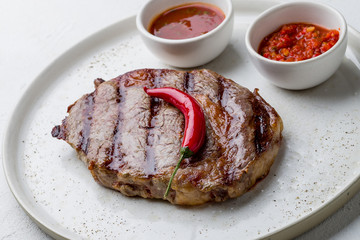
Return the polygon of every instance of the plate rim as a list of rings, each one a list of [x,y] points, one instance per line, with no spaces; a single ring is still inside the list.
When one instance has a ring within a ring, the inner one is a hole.
[[[42,218],[36,211],[35,207],[32,206],[28,200],[23,198],[22,186],[13,182],[19,177],[15,169],[17,165],[9,160],[11,146],[10,145],[13,133],[12,130],[16,128],[15,122],[22,122],[19,119],[22,115],[19,110],[24,107],[24,103],[27,98],[33,99],[31,92],[44,82],[44,76],[55,66],[60,62],[66,59],[71,54],[73,50],[78,48],[80,45],[92,43],[96,37],[103,32],[105,33],[118,26],[124,24],[124,22],[130,22],[135,20],[136,15],[132,15],[119,21],[109,25],[89,35],[62,53],[47,65],[31,82],[19,99],[11,113],[5,125],[5,134],[3,135],[2,152],[2,163],[6,181],[13,195],[21,207],[34,222],[47,234],[56,239],[81,239],[81,236],[75,235],[71,231],[61,227],[57,228],[48,223],[44,222]],[[331,215],[353,197],[356,193],[360,191],[360,173],[338,193],[333,196],[322,205],[310,213],[294,221],[294,222],[263,236],[262,239],[273,239],[271,238],[282,239],[293,238],[316,226],[318,224]],[[348,25],[349,38],[360,39],[360,32]],[[282,3],[282,1],[269,0],[264,2],[272,5]],[[20,134],[20,129],[17,129],[16,135]],[[55,82],[47,84],[47,88]]]

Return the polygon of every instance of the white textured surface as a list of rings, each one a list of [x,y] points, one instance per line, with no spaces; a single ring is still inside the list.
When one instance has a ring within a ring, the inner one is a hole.
[[[144,0],[130,1],[53,1],[49,2],[31,0],[33,1],[0,1],[0,8],[3,12],[0,16],[0,37],[1,41],[0,50],[0,71],[2,75],[0,93],[1,98],[0,105],[1,113],[0,118],[1,138],[5,129],[5,123],[16,102],[30,82],[53,60],[64,51],[89,35],[104,27],[136,12]],[[13,197],[7,185],[1,168],[0,175],[0,235],[1,239],[48,239],[47,235],[40,231],[21,209]],[[301,239],[358,239],[360,232],[360,194],[356,194],[353,199],[333,215],[313,230],[299,237]],[[356,0],[348,1],[332,0],[326,2],[338,8],[345,16],[349,24],[360,30],[360,18],[357,10],[360,5]],[[94,64],[99,64],[98,60],[94,59]],[[106,73],[100,73],[103,77]]]

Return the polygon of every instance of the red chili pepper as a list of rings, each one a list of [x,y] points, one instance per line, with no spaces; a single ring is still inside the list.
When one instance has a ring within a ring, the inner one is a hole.
[[[160,98],[169,103],[173,105],[180,110],[183,114],[185,118],[185,126],[184,135],[180,150],[181,156],[170,179],[168,186],[164,195],[164,198],[166,198],[170,189],[172,181],[183,159],[190,157],[198,151],[204,143],[206,130],[205,122],[205,118],[202,109],[194,98],[188,94],[177,89],[169,87],[150,89],[144,87],[144,91],[150,96],[156,97]]]

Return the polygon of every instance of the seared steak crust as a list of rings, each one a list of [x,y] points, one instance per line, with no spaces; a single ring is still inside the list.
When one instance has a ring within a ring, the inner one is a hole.
[[[267,175],[279,149],[281,140],[282,120],[274,109],[260,97],[256,88],[253,93],[247,89],[209,70],[180,71],[164,69],[143,69],[130,72],[108,81],[95,79],[95,91],[83,96],[68,108],[68,115],[59,126],[55,126],[52,131],[53,137],[65,140],[78,152],[79,156],[87,165],[95,180],[105,186],[119,191],[128,196],[140,196],[146,198],[162,198],[174,168],[179,158],[184,126],[184,118],[179,110],[160,99],[149,97],[142,88],[174,87],[186,92],[194,97],[202,107],[206,120],[206,138],[204,146],[197,154],[183,162],[173,181],[171,190],[167,198],[171,203],[183,205],[196,205],[211,201],[222,201],[242,195],[260,179]]]

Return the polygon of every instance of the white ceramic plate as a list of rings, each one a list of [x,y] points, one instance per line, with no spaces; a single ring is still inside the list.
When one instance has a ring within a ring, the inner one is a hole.
[[[102,187],[95,182],[84,164],[78,160],[74,150],[64,142],[52,138],[50,133],[53,126],[59,124],[66,114],[66,108],[83,94],[93,91],[93,80],[98,77],[110,79],[127,71],[139,68],[170,68],[152,57],[144,47],[136,31],[135,16],[115,24],[88,38],[65,53],[49,66],[31,85],[17,106],[9,124],[4,141],[4,169],[10,188],[20,204],[41,228],[55,238],[86,239],[219,239],[237,238],[246,239],[271,237],[276,238],[292,237],[310,228],[329,215],[348,200],[360,187],[360,34],[350,27],[349,44],[346,55],[338,71],[324,84],[306,91],[287,91],[271,85],[260,76],[249,61],[244,44],[244,36],[248,25],[259,13],[275,3],[267,1],[255,5],[250,2],[235,2],[235,30],[231,43],[220,57],[205,66],[251,89],[257,87],[264,98],[277,109],[284,122],[284,140],[282,148],[267,178],[242,197],[222,203],[213,203],[198,207],[177,207],[166,202],[126,197],[116,192]]]

